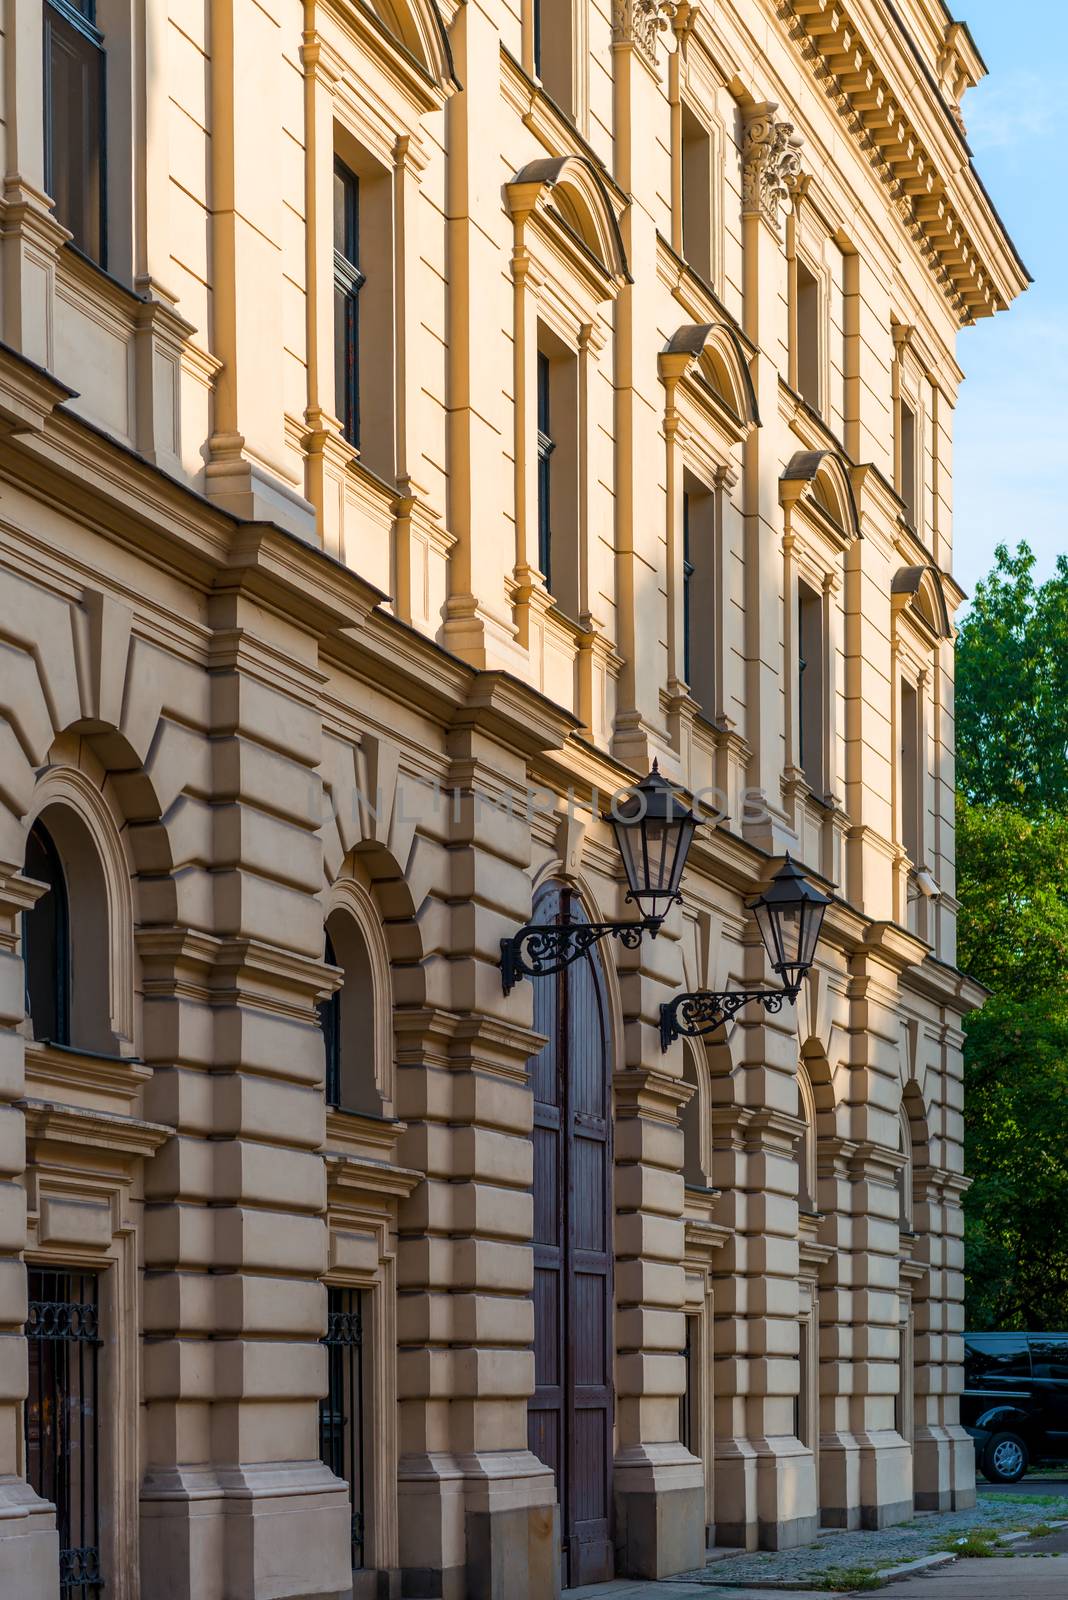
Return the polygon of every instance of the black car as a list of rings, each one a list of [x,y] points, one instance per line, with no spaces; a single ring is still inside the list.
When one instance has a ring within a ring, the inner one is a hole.
[[[965,1334],[965,1386],[961,1401],[961,1421],[975,1442],[977,1465],[990,1482],[1007,1483],[1019,1480],[1031,1464],[1068,1458],[1068,1332],[1064,1333],[991,1333]]]

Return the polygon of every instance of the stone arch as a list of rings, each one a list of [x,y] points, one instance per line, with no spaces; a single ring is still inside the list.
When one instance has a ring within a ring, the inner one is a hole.
[[[99,771],[86,770],[92,759],[74,742],[75,759],[63,760],[65,741],[59,741],[53,752],[53,762],[42,770],[23,821],[27,834],[35,822],[41,822],[55,843],[67,879],[73,975],[71,1044],[102,1053],[133,1053],[136,1033],[136,994],[134,866],[122,837],[122,819],[114,814],[105,796]]]
[[[586,156],[570,155],[564,157],[539,159],[529,163],[517,172],[506,188],[510,201],[516,209],[545,209],[553,205],[571,231],[575,233],[609,277],[621,281],[630,281],[625,251],[618,221],[603,181],[590,160]]]
[[[929,1140],[929,1120],[923,1096],[915,1079],[910,1078],[904,1085],[898,1114],[899,1124],[899,1152],[907,1158],[907,1166],[902,1167],[899,1182],[902,1216],[907,1216],[910,1229],[914,1224],[914,1209],[917,1174],[930,1165]]]
[[[559,857],[544,863],[535,874],[531,886],[531,904],[543,887],[555,882],[572,890],[578,897],[586,917],[592,922],[607,920],[592,884],[584,875],[566,866]],[[613,940],[603,940],[597,948],[605,986],[611,1035],[612,1058],[614,1063],[622,1059],[623,1018],[622,999],[616,963],[606,946],[615,944]]]
[[[661,370],[674,367],[676,377],[697,372],[730,411],[733,417],[746,433],[760,422],[755,391],[745,351],[736,331],[724,322],[682,325],[669,339],[661,354]],[[682,358],[681,364],[671,358]]]
[[[800,1064],[804,1071],[811,1094],[815,1130],[817,1138],[833,1137],[837,1131],[836,1122],[837,1104],[834,1086],[834,1074],[823,1041],[815,1037],[810,1037],[802,1042],[800,1049]]]
[[[784,503],[805,503],[814,508],[819,516],[830,521],[840,537],[849,540],[861,537],[858,513],[851,480],[847,467],[837,452],[829,450],[797,451],[787,464],[780,478],[780,500]]]
[[[797,1157],[799,1176],[798,1204],[801,1211],[812,1213],[818,1210],[817,1196],[818,1176],[817,1153],[818,1134],[815,1092],[805,1060],[800,1060],[797,1071],[798,1115],[804,1126],[797,1147]]]
[[[435,0],[370,0],[371,9],[389,32],[428,73],[440,87],[452,90],[460,87],[456,77],[450,42],[444,23]]]

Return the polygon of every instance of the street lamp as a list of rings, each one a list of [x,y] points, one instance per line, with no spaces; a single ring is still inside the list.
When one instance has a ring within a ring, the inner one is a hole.
[[[660,774],[656,760],[649,774],[631,790],[626,799],[612,807],[611,821],[628,884],[627,901],[634,902],[643,914],[639,921],[593,923],[529,924],[501,942],[502,982],[506,995],[522,976],[546,976],[564,969],[604,936],[612,935],[627,949],[637,949],[645,932],[655,938],[671,905],[681,900],[680,885],[689,850],[699,818],[685,805],[676,789]]]
[[[683,992],[661,1007],[661,1042],[664,1052],[677,1036],[697,1036],[711,1032],[732,1018],[749,1001],[760,1002],[767,1012],[779,1012],[786,1001],[796,1001],[804,978],[812,966],[829,897],[810,884],[788,854],[764,893],[745,904],[754,913],[773,970],[783,983],[782,989]]]

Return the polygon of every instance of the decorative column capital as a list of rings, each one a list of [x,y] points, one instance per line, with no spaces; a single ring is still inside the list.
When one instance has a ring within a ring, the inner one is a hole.
[[[613,0],[613,41],[618,44],[633,44],[650,65],[655,65],[657,36],[669,33],[678,25],[684,23],[690,9],[688,0]]]
[[[777,102],[762,102],[750,108],[745,124],[743,142],[742,204],[743,214],[762,215],[773,228],[778,228],[781,205],[790,208],[801,179],[801,136],[795,133],[793,123],[776,118]]]

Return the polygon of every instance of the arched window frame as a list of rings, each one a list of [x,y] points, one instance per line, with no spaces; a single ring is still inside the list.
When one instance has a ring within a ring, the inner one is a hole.
[[[37,785],[27,825],[40,820],[52,839],[62,863],[67,890],[70,943],[69,1047],[98,1054],[131,1057],[136,1054],[137,1005],[132,866],[124,847],[120,823],[106,800],[99,774],[60,764],[45,771]]]
[[[912,1233],[914,1229],[914,1149],[911,1122],[904,1100],[898,1112],[899,1134],[899,1150],[903,1160],[898,1172],[897,1181],[899,1204],[899,1226],[903,1232]]]
[[[380,914],[370,890],[353,876],[339,879],[324,897],[324,951],[332,946],[333,964],[344,972],[346,963],[342,936],[347,920],[350,936],[358,940],[367,964],[366,973],[371,1013],[366,1032],[371,1071],[367,1101],[361,1105],[346,1103],[343,1012],[344,985],[320,1007],[320,1018],[331,1017],[324,1030],[324,1045],[335,1050],[335,1063],[326,1067],[336,1073],[339,1101],[329,1103],[338,1111],[389,1117],[393,1115],[395,1083],[392,1016],[393,1012],[390,958]]]
[[[69,900],[65,874],[60,854],[46,826],[39,819],[30,828],[24,872],[30,879],[47,885],[45,892],[30,910],[23,913],[21,933],[25,978],[25,1013],[34,1037],[43,1042],[66,1046],[70,1043],[70,937]],[[49,991],[50,1026],[34,1016],[33,995],[37,989]],[[42,912],[54,919],[50,950],[37,952]],[[38,959],[48,962],[48,976],[35,972]]]
[[[798,1114],[803,1124],[803,1129],[797,1145],[797,1160],[799,1176],[798,1202],[800,1211],[812,1214],[818,1212],[817,1119],[816,1101],[812,1083],[805,1065],[802,1061],[797,1068]]]

